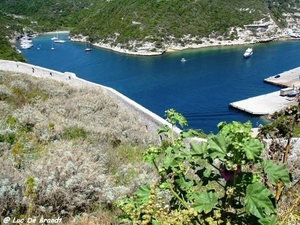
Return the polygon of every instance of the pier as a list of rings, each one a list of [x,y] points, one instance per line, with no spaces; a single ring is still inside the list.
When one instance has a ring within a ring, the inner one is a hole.
[[[300,67],[297,67],[297,68],[272,76],[268,78],[264,79],[265,82],[280,86],[285,87],[291,87],[300,88]]]
[[[264,115],[271,114],[277,111],[283,110],[285,108],[289,106],[296,105],[298,104],[297,99],[290,97],[280,96],[280,91],[274,92],[246,99],[230,103],[230,106],[253,115]],[[300,90],[300,67],[272,76],[263,80],[268,83],[269,83],[283,87],[291,87],[296,90]]]
[[[230,106],[254,115],[264,115],[271,114],[275,112],[283,109],[289,106],[298,104],[295,100],[291,100],[291,98],[280,96],[280,91],[275,91],[277,92],[274,92],[258,96],[249,98],[247,99],[230,103]]]

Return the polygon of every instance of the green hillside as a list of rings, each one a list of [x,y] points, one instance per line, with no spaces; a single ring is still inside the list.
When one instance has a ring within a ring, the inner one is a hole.
[[[278,26],[283,27],[287,25],[286,19],[282,14],[290,12],[294,13],[299,11],[299,2],[295,0],[290,0],[286,1],[280,0],[271,1],[255,0],[230,0],[226,1],[220,0],[201,0],[196,1],[192,0],[183,1],[177,0],[168,1],[128,0],[119,1],[115,0],[108,1],[104,0],[67,0],[63,1],[53,0],[46,1],[40,0],[21,0],[17,1],[7,0],[0,1],[0,8],[2,13],[16,15],[21,15],[27,19],[19,20],[18,24],[31,30],[38,32],[51,31],[65,29],[71,30],[71,36],[81,35],[88,36],[91,42],[113,42],[113,46],[119,43],[125,48],[130,48],[130,44],[134,41],[148,41],[155,44],[158,48],[164,43],[175,43],[179,44],[183,42],[183,38],[190,38],[196,43],[201,42],[201,37],[208,37],[215,38],[221,36],[227,39],[234,39],[237,37],[229,33],[229,28],[236,27],[244,28],[244,25],[251,24],[256,21],[267,21],[270,17],[276,22]],[[2,20],[3,14],[1,14],[1,21],[9,24],[14,23],[15,18],[8,20]],[[19,30],[11,27],[11,31]]]
[[[1,59],[5,59],[19,61],[24,61],[24,58],[19,54],[17,52],[11,45],[10,40],[13,39],[15,32],[18,32],[22,30],[22,26],[19,25],[20,20],[9,15],[7,15],[0,11],[0,57]]]
[[[126,42],[130,40],[140,40],[145,38],[156,41],[164,41],[171,36],[177,39],[187,35],[204,37],[214,33],[216,36],[226,34],[229,27],[238,26],[242,27],[245,24],[253,23],[253,21],[262,19],[268,10],[263,1],[212,1],[208,0],[196,1],[182,1],[178,0],[168,1],[152,1],[142,0],[140,1],[124,0],[121,5],[118,1],[100,2],[97,6],[98,10],[94,10],[93,13],[74,28],[71,34],[81,33],[89,35],[93,40],[102,39],[108,39],[115,36],[118,32],[118,42]],[[252,10],[244,11],[244,9],[251,8]]]

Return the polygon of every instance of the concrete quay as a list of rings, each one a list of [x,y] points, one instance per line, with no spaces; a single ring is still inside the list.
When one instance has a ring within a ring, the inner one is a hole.
[[[250,98],[236,102],[230,103],[230,106],[254,115],[264,115],[271,114],[277,111],[279,111],[289,106],[295,105],[299,104],[298,103],[295,98],[280,96],[280,91],[276,91],[271,93]],[[265,82],[273,84],[278,86],[285,87],[292,87],[299,90],[300,88],[300,67],[289,70],[279,74],[277,74],[268,78],[264,79]]]
[[[299,104],[294,99],[281,96],[280,95],[280,91],[275,91],[277,92],[274,92],[258,96],[249,98],[247,99],[230,103],[230,106],[253,115],[264,115],[271,114],[277,111],[279,111],[289,106]]]
[[[272,76],[268,78],[264,79],[264,81],[272,84],[284,87],[291,87],[300,88],[300,67],[297,67],[297,68],[289,70],[279,74]]]

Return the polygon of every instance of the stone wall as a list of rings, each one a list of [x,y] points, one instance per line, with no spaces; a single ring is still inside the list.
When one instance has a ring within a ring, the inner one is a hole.
[[[156,132],[158,128],[164,125],[171,126],[167,121],[140,105],[132,100],[113,89],[108,87],[87,81],[83,79],[78,78],[75,73],[67,72],[60,72],[53,70],[33,65],[26,63],[4,60],[0,60],[0,70],[22,73],[38,77],[50,78],[56,80],[60,82],[68,83],[73,86],[81,87],[82,88],[86,87],[93,88],[101,88],[105,94],[107,94],[114,99],[119,106],[125,109],[138,115],[138,120],[145,124],[145,128],[152,132]],[[176,129],[176,132],[179,133],[181,129]]]

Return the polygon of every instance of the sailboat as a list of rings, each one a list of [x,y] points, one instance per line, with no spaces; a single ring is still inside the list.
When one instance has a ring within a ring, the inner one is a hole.
[[[89,44],[86,40],[86,45],[85,52],[89,52],[93,50],[89,47]]]
[[[58,34],[57,32],[57,37],[54,39],[53,39],[55,43],[65,43],[66,41],[62,39],[60,39],[58,38]]]
[[[53,41],[51,41],[52,45],[51,50],[54,50],[53,43]]]
[[[50,39],[53,40],[57,40],[59,38],[56,36],[54,36]]]

